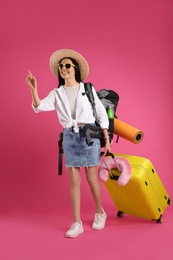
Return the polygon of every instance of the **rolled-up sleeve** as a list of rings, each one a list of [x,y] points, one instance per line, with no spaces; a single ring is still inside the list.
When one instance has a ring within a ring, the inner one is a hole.
[[[50,111],[55,110],[56,103],[55,100],[55,96],[54,91],[51,91],[48,95],[48,96],[41,100],[40,99],[40,103],[38,107],[35,107],[33,103],[32,102],[32,107],[35,113],[37,113],[45,111]]]

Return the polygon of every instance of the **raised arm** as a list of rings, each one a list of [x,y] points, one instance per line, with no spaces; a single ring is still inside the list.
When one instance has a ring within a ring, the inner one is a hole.
[[[40,99],[38,93],[37,85],[37,81],[36,79],[28,69],[28,75],[27,73],[26,81],[29,87],[30,87],[33,103],[33,105],[36,107],[38,107],[40,103]]]

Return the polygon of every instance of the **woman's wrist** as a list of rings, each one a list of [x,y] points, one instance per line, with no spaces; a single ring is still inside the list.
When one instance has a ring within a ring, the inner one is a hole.
[[[105,144],[110,144],[110,139],[108,138],[104,138],[105,140]]]

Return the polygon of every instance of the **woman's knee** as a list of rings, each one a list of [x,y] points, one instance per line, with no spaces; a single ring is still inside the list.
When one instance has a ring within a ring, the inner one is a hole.
[[[79,186],[81,181],[80,170],[81,169],[73,167],[69,168],[68,167],[68,172],[70,179],[70,184],[73,186]]]
[[[98,179],[97,177],[97,173],[96,169],[98,168],[94,167],[88,167],[86,170],[86,178],[89,184],[93,184],[97,183]]]

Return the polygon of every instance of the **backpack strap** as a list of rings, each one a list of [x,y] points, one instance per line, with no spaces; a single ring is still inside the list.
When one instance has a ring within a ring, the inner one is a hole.
[[[58,146],[59,150],[58,157],[58,175],[62,175],[62,156],[64,152],[63,147],[62,143],[63,145],[63,132],[61,132],[59,136]]]
[[[88,98],[90,103],[91,103],[93,111],[93,114],[97,122],[97,118],[96,107],[94,97],[92,89],[92,83],[88,82],[87,82],[85,83],[84,84],[85,92]]]

